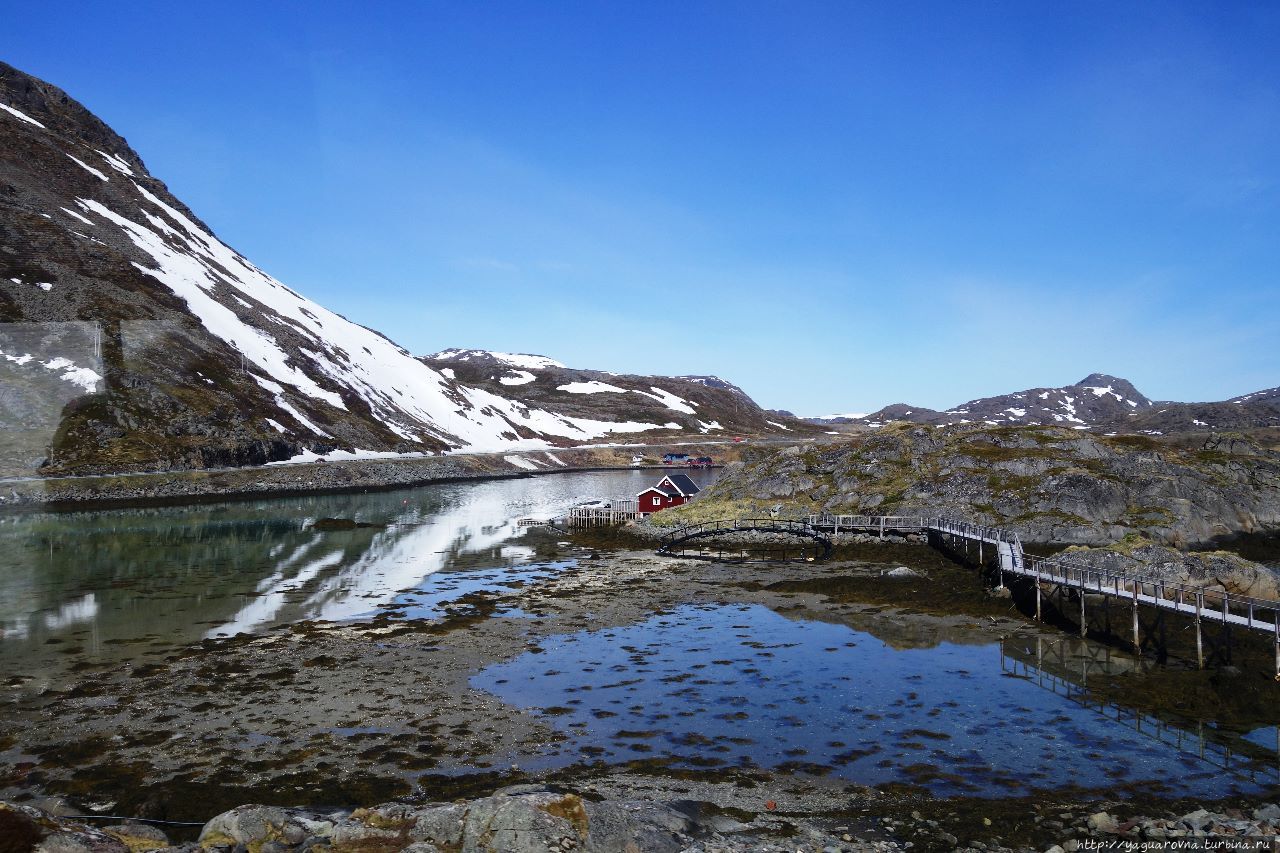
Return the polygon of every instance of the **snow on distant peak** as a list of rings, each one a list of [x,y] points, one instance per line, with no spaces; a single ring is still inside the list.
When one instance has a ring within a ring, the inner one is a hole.
[[[509,375],[499,377],[499,382],[504,385],[509,386],[514,386],[523,385],[535,381],[535,375],[526,371],[520,371],[518,370]],[[451,375],[453,370],[445,368],[447,369]]]
[[[809,420],[828,420],[841,419],[858,420],[868,417],[869,413],[836,413],[827,415],[815,416]]]
[[[0,110],[5,112],[26,123],[33,125],[42,129],[47,129],[45,125],[22,112],[10,106],[0,103]]]
[[[521,353],[510,353],[471,349],[447,349],[428,356],[432,360],[447,360],[463,362],[476,361],[487,362],[491,361],[522,369],[566,368],[564,364],[545,356]]]
[[[1113,386],[1109,385],[1104,387],[1088,386],[1081,386],[1084,390],[1091,391],[1095,396],[1100,397],[1104,395],[1111,395],[1118,401],[1124,401],[1123,396],[1113,390]]]

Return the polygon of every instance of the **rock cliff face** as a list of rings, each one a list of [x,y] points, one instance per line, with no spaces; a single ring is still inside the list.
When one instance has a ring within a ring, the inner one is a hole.
[[[903,426],[887,427],[854,439],[804,448],[752,449],[740,464],[727,467],[716,484],[688,506],[662,513],[662,521],[760,511],[781,504],[785,513],[827,512],[921,515],[947,514],[1010,526],[1029,542],[1107,544],[1137,532],[1164,543],[1181,546],[1207,542],[1223,536],[1280,528],[1280,453],[1241,438],[1218,438],[1186,446],[1142,436],[1094,437],[1074,430],[1046,427]]]

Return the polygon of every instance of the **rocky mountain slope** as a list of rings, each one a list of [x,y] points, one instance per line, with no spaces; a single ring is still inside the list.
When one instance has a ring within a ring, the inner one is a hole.
[[[1180,443],[1143,436],[1094,436],[1061,427],[1022,427],[934,426],[897,424],[845,440],[801,448],[754,448],[690,505],[661,513],[663,524],[698,518],[745,517],[777,506],[788,515],[821,512],[923,515],[944,514],[1009,526],[1031,542],[1107,544],[1134,532],[1176,546],[1204,543],[1222,536],[1280,528],[1280,451],[1239,438]]]
[[[303,450],[340,448],[382,452],[426,452],[564,446],[625,436],[670,439],[733,419],[712,410],[689,416],[686,399],[613,407],[607,418],[592,416],[607,408],[576,405],[546,410],[498,381],[466,385],[386,338],[320,306],[267,275],[226,245],[153,175],[121,136],[62,91],[0,62],[0,404],[0,473],[75,473],[237,465],[289,458]]]
[[[1271,389],[1216,403],[1155,402],[1148,399],[1126,380],[1096,372],[1069,386],[1036,388],[1014,393],[973,400],[944,411],[897,403],[869,414],[807,419],[818,424],[859,424],[873,427],[896,421],[940,425],[956,424],[1011,425],[1051,425],[1107,432],[1158,434],[1212,430],[1236,430],[1280,426],[1280,389]]]
[[[792,416],[762,410],[740,387],[714,376],[690,376],[670,377],[627,375],[569,368],[547,356],[488,352],[477,350],[448,350],[425,357],[423,362],[468,387],[475,388],[569,418],[613,421],[631,418],[678,428],[683,436],[765,433],[813,435],[821,430]]]

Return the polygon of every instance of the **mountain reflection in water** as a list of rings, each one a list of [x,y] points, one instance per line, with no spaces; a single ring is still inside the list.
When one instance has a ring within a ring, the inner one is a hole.
[[[518,564],[534,556],[515,520],[525,516],[549,516],[581,500],[634,494],[657,479],[653,471],[575,472],[529,478],[439,485],[385,492],[283,498],[214,504],[65,513],[26,513],[0,516],[0,670],[6,660],[22,660],[29,671],[33,658],[47,660],[71,651],[101,658],[137,656],[136,644],[175,645],[238,632],[254,632],[301,620],[343,620],[367,614],[437,572]],[[335,531],[316,531],[314,521],[325,517],[347,518],[379,526]],[[702,484],[714,479],[715,471],[692,472]]]

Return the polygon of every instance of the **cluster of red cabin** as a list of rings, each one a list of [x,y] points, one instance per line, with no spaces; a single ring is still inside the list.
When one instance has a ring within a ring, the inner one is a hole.
[[[665,475],[657,484],[641,492],[637,497],[637,511],[644,516],[664,509],[684,504],[701,490],[688,475],[680,473]]]

